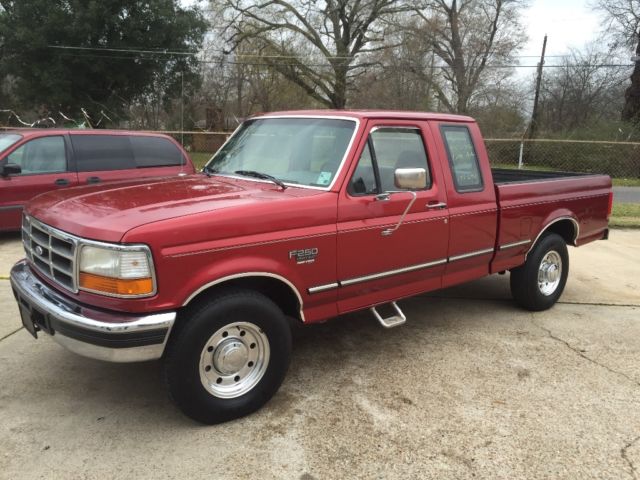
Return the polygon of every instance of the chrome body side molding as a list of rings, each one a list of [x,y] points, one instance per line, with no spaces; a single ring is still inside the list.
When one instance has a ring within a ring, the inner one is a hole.
[[[501,251],[529,244],[531,242],[530,238],[525,240],[519,241],[511,243],[505,244],[499,246],[499,250]]]
[[[336,283],[332,283],[309,288],[308,291],[310,294],[319,293],[326,291],[327,291],[338,288],[340,286],[339,283],[335,282]]]
[[[429,262],[409,266],[348,279],[328,284],[316,286],[308,288],[308,294],[318,293],[342,287],[346,287],[351,285],[379,279],[423,269],[425,269],[441,265],[482,255],[489,254],[494,252],[494,248],[488,248],[446,258],[440,259]]]
[[[378,273],[349,279],[339,282],[340,286],[348,286],[356,284],[400,274],[428,268],[440,265],[447,263],[447,259],[440,259],[431,262],[415,265]]]
[[[449,257],[448,261],[451,262],[470,258],[491,253],[495,252],[494,251],[494,248],[486,248],[488,249],[484,249],[467,253]]]

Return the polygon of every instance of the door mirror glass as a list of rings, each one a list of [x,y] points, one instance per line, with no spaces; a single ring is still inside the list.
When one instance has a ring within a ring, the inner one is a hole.
[[[394,179],[395,187],[402,190],[417,190],[426,188],[427,184],[427,176],[426,169],[422,168],[396,168],[394,174]]]
[[[0,170],[0,174],[3,176],[16,175],[20,174],[22,170],[20,166],[20,165],[15,164],[11,163],[6,163],[8,164],[3,165]]]

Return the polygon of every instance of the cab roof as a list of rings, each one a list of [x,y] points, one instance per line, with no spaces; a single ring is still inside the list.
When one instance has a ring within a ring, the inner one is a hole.
[[[20,135],[25,138],[31,138],[47,136],[62,135],[70,134],[73,135],[85,135],[89,134],[94,135],[121,135],[126,136],[131,135],[142,136],[167,137],[167,135],[159,132],[154,132],[127,130],[88,129],[67,129],[45,128],[18,128],[14,129],[4,129],[0,130],[0,133],[7,134],[15,134]]]
[[[420,120],[424,121],[429,120],[455,122],[475,122],[474,119],[468,116],[430,112],[405,111],[383,110],[348,110],[326,109],[316,109],[314,110],[297,110],[273,112],[257,114],[252,117],[291,116],[300,116],[343,117],[352,118],[360,120],[367,119],[386,119],[409,120]]]

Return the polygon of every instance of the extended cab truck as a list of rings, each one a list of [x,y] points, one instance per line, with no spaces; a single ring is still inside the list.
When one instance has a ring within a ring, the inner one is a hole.
[[[165,135],[139,132],[82,129],[70,130],[48,129],[21,129],[0,131],[0,231],[20,231],[23,206],[32,198],[45,192],[82,185],[127,179],[138,179],[142,177],[165,176],[194,173],[195,169],[187,153],[174,139]]]
[[[201,174],[45,193],[27,206],[22,226],[26,259],[13,266],[11,281],[25,327],[35,336],[42,332],[76,353],[108,361],[129,362],[162,358],[170,396],[188,416],[209,424],[248,414],[268,401],[282,382],[289,363],[291,339],[289,317],[306,324],[367,308],[384,327],[398,326],[406,320],[396,300],[508,270],[515,302],[532,311],[551,308],[563,291],[569,268],[567,245],[578,246],[607,237],[612,198],[609,176],[497,170],[492,172],[480,131],[471,117],[401,112],[301,111],[265,115],[247,120],[212,158]],[[394,313],[384,317],[376,307],[391,303]]]

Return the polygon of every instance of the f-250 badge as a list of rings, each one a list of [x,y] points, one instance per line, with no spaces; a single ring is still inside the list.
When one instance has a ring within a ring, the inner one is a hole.
[[[289,259],[295,259],[297,264],[314,263],[319,251],[318,248],[309,248],[307,249],[293,250],[289,251]]]

